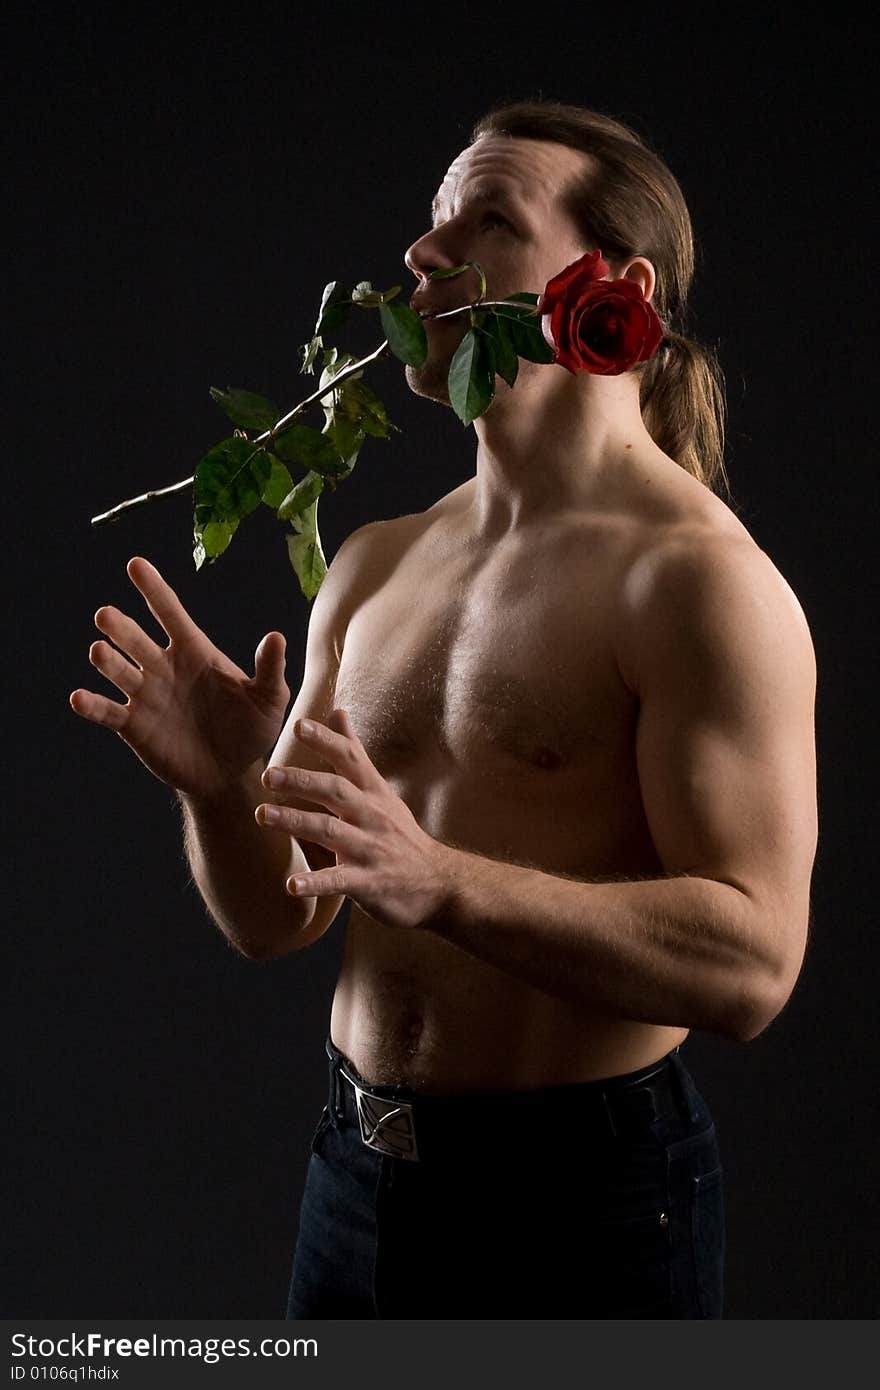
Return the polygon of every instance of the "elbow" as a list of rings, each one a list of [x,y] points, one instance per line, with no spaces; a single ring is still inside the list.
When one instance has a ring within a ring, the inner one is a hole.
[[[277,959],[289,953],[293,948],[292,942],[288,945],[282,945],[276,941],[258,940],[236,940],[231,943],[238,954],[248,962],[264,962]]]
[[[273,937],[252,938],[247,940],[238,939],[231,944],[246,961],[258,963],[276,960],[302,949],[310,943],[313,937],[307,930],[307,924],[291,925],[280,935]]]
[[[252,963],[263,963],[280,959],[296,952],[310,944],[311,938],[302,928],[300,932],[293,931],[278,939],[243,942],[232,943],[240,956]]]
[[[736,1021],[736,1025],[727,1035],[730,1040],[743,1043],[752,1041],[765,1031],[776,1015],[775,1013],[769,1014],[765,1011],[754,1009],[746,1013],[740,1015]]]
[[[304,918],[292,918],[284,923],[280,930],[245,936],[240,933],[225,932],[229,943],[240,956],[249,962],[259,963],[280,959],[305,947],[314,939],[314,934],[308,930],[314,916],[313,912]]]
[[[773,944],[750,952],[747,965],[740,976],[728,1012],[729,1029],[725,1035],[736,1041],[747,1042],[754,1040],[768,1028],[786,1007],[798,980],[804,957],[807,931],[798,921],[788,927],[776,930]]]
[[[726,1036],[733,1041],[750,1042],[762,1034],[784,1009],[793,990],[793,982],[784,986],[776,979],[764,981],[757,987],[741,992],[735,1006],[731,1008]]]

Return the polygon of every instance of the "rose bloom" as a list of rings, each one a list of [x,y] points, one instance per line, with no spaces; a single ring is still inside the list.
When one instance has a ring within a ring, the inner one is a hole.
[[[549,280],[536,308],[542,315],[542,331],[547,342],[555,351],[557,363],[573,373],[584,371],[601,375],[616,375],[653,356],[663,338],[663,327],[654,309],[644,298],[641,287],[629,279],[605,280],[610,268],[596,250],[585,255]]]

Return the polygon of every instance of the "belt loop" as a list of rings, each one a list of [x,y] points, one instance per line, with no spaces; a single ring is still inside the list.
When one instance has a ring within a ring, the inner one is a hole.
[[[618,1130],[613,1117],[612,1110],[607,1093],[604,1089],[602,1092],[602,1101],[611,1136],[614,1140],[618,1138]]]
[[[670,1079],[681,1110],[687,1117],[690,1123],[694,1123],[698,1117],[698,1113],[692,1100],[685,1076],[684,1064],[678,1054],[680,1048],[676,1047],[669,1055],[670,1069]]]
[[[331,1050],[329,1036],[324,1048],[328,1055],[329,1085],[329,1107],[333,1116],[337,1121],[341,1121],[344,1117],[340,1091],[340,1084],[339,1065]]]

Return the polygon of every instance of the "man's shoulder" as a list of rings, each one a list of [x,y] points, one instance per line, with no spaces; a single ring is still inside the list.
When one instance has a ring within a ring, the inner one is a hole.
[[[675,598],[689,607],[731,585],[735,588],[741,586],[785,597],[799,607],[792,589],[776,564],[742,522],[725,508],[721,511],[709,510],[680,518],[657,533],[643,535],[627,577],[627,597],[636,604],[663,602]]]
[[[628,539],[622,596],[630,607],[641,607],[666,586],[685,586],[718,569],[765,570],[767,577],[775,568],[733,506],[676,465],[645,468],[644,474],[636,474],[625,492],[621,509]]]
[[[361,525],[348,535],[338,549],[333,564],[339,569],[359,569],[366,565],[382,565],[401,557],[404,552],[428,530],[452,515],[465,504],[464,485],[454,489],[421,511],[375,520]]]
[[[677,519],[658,533],[644,536],[634,555],[621,590],[624,662],[634,674],[657,646],[681,643],[721,647],[754,642],[760,632],[775,631],[779,643],[809,667],[814,658],[807,617],[789,581],[745,526],[722,502],[718,508],[708,507]]]
[[[370,521],[357,527],[344,538],[332,559],[320,591],[322,606],[335,609],[349,617],[364,599],[388,581],[406,554],[431,527],[441,522],[446,513],[445,504],[456,496],[452,493],[422,511]]]

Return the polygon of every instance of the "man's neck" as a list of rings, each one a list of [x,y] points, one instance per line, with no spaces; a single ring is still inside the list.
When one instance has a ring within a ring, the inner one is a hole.
[[[574,378],[561,372],[555,381],[547,383],[547,367],[542,367],[543,382],[533,373],[511,390],[499,382],[496,397],[488,411],[474,423],[478,441],[472,523],[476,534],[495,539],[551,517],[604,506],[632,465],[657,450],[643,423],[639,409],[637,383],[632,377]]]

